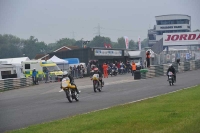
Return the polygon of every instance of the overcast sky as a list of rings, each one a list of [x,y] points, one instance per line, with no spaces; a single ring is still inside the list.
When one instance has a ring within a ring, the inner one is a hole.
[[[125,36],[136,41],[139,35],[143,39],[147,37],[147,29],[152,28],[155,23],[155,16],[161,15],[172,14],[183,14],[190,15],[192,20],[191,25],[192,30],[200,29],[200,0],[0,0],[0,34],[10,34],[15,35],[21,38],[28,39],[32,35],[39,39],[39,41],[43,41],[46,43],[52,43],[62,38],[73,38],[77,40],[84,38],[84,40],[92,40],[94,36],[98,35],[98,24],[101,26],[100,33],[101,36],[110,37],[112,41],[117,41],[117,38]]]

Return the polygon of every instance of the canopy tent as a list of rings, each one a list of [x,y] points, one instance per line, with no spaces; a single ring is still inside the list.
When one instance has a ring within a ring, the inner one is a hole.
[[[69,70],[69,65],[68,61],[61,59],[54,55],[53,57],[48,60],[49,61],[51,61],[57,64],[57,65],[62,71]]]
[[[49,61],[51,61],[57,64],[68,64],[68,61],[61,59],[54,55],[53,57],[48,60]]]

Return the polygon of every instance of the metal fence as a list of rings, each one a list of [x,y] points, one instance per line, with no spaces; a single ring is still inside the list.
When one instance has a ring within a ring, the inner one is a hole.
[[[32,85],[33,85],[33,83],[32,78],[7,78],[9,79],[4,79],[0,80],[0,91],[10,90],[15,89],[26,87]]]
[[[87,75],[85,73],[83,70],[79,70],[75,69],[77,70],[72,70],[68,72],[72,75],[72,77],[77,79],[78,78],[82,78]]]
[[[174,63],[178,60],[176,59],[180,59],[180,62],[184,62],[194,60],[200,60],[200,51],[198,50],[194,51],[196,50],[181,50],[177,51],[167,51],[169,52],[164,51],[159,54],[152,54],[152,59],[151,57],[150,64],[153,65],[157,65],[170,63]]]
[[[162,76],[167,74],[167,69],[168,71],[169,65],[167,64],[163,64],[161,65],[153,65],[147,70],[149,71],[145,73],[141,73],[141,77],[142,79],[156,77]],[[173,65],[175,68],[177,72],[181,72],[193,70],[200,69],[200,60],[190,60],[192,61],[180,62],[180,64],[174,63],[173,64]]]

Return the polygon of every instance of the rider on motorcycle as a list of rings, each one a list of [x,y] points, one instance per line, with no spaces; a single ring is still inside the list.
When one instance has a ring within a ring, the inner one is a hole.
[[[94,70],[94,74],[99,74],[99,81],[101,82],[102,88],[103,86],[102,77],[102,73],[100,72],[98,68],[95,68]]]
[[[75,83],[74,82],[74,78],[71,76],[72,75],[67,72],[65,72],[65,76],[64,74],[63,78],[68,77],[70,80],[71,85],[75,85],[76,88],[75,89],[78,95],[80,92],[77,87]],[[62,90],[62,87],[61,88]]]
[[[112,69],[112,71],[113,69],[116,73],[118,68],[115,66],[115,65],[114,63]]]
[[[170,64],[168,69],[167,72],[168,79],[169,81],[169,77],[168,73],[171,72],[173,73],[174,78],[174,82],[176,82],[176,71],[172,64]]]

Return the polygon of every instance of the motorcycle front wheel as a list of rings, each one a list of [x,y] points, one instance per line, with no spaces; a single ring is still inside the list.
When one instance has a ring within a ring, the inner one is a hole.
[[[68,89],[66,90],[65,91],[66,95],[69,102],[71,103],[72,101],[72,96],[71,91],[72,90]]]
[[[98,89],[100,93],[102,90],[102,85],[99,80],[99,84],[98,82],[99,86],[99,88]]]
[[[93,84],[94,92],[96,92],[98,87],[98,82],[97,81],[93,81]]]
[[[77,101],[79,101],[79,94],[77,94],[76,90],[74,93],[75,98],[74,96],[74,99]]]

